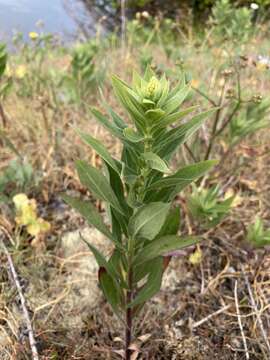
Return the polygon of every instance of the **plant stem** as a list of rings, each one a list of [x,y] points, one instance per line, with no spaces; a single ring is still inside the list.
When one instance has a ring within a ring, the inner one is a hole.
[[[132,350],[129,349],[132,339],[132,309],[131,307],[127,307],[126,312],[126,321],[125,340],[125,360],[131,360]],[[126,305],[128,305],[132,300],[132,272],[130,268],[129,267],[128,280],[129,290],[127,291],[126,300]]]
[[[7,118],[2,105],[0,102],[0,116],[2,120],[2,123],[4,129],[7,125]]]
[[[225,91],[226,83],[226,81],[225,80],[222,88],[220,97],[218,105],[219,107],[216,113],[215,119],[213,125],[210,142],[209,143],[205,156],[204,160],[208,160],[210,157],[211,152],[214,144],[214,140],[216,136],[216,133],[222,109],[222,105]]]

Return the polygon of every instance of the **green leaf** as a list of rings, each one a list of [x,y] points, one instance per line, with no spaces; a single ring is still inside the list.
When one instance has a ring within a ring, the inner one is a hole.
[[[107,202],[120,213],[125,216],[124,210],[121,207],[118,200],[109,183],[103,174],[94,167],[84,161],[80,160],[76,162],[76,166],[81,183],[88,188],[89,191],[94,193],[95,196],[99,199]]]
[[[7,61],[7,57],[6,48],[4,44],[0,44],[0,77],[2,76],[5,70]]]
[[[180,208],[178,207],[173,209],[169,212],[169,213],[158,235],[158,237],[169,235],[176,235],[179,229],[180,225]]]
[[[145,302],[154,296],[160,289],[162,283],[163,267],[163,258],[161,257],[157,257],[159,258],[154,259],[151,264],[151,268],[146,282],[143,286],[139,291],[138,294],[133,301],[129,304],[128,303],[128,307],[133,307],[137,305],[141,304]]]
[[[156,123],[154,125],[155,129],[157,127],[165,127],[171,125],[175,122],[180,120],[185,116],[192,112],[193,111],[199,107],[197,106],[193,106],[191,107],[190,107],[181,111],[163,117]]]
[[[65,202],[80,213],[86,220],[90,226],[93,226],[104,235],[109,239],[115,243],[117,243],[118,244],[115,245],[120,246],[116,241],[112,234],[109,230],[107,226],[104,224],[102,216],[101,216],[93,205],[89,202],[80,200],[81,199],[74,198],[65,194],[62,194],[62,197]]]
[[[87,240],[82,237],[82,239],[86,244],[89,248],[90,250],[93,254],[99,267],[101,267],[105,268],[106,272],[114,279],[118,279],[118,275],[112,264],[112,263],[107,262],[107,261],[105,258],[99,251],[96,247],[90,244]]]
[[[166,113],[169,114],[173,113],[176,109],[180,107],[180,106],[187,96],[190,91],[191,86],[190,85],[189,83],[182,88],[168,101],[166,103],[163,108]]]
[[[144,136],[139,134],[139,133],[134,130],[134,129],[128,127],[123,130],[123,134],[126,138],[128,140],[132,142],[132,143],[136,143],[140,142],[144,140]]]
[[[158,108],[159,109],[151,109],[147,111],[146,110],[146,115],[148,119],[149,119],[153,122],[159,121],[160,119],[165,113],[163,110]]]
[[[116,314],[119,315],[119,309],[121,302],[121,294],[118,289],[113,278],[109,275],[104,267],[99,268],[99,280],[100,286],[106,299],[109,303]]]
[[[145,118],[144,111],[141,105],[138,100],[136,95],[130,87],[124,82],[119,78],[115,76],[112,77],[112,82],[115,93],[119,99],[122,104],[131,116],[137,128],[141,133],[143,129],[145,122]]]
[[[92,135],[82,133],[80,130],[77,130],[78,133],[84,142],[95,150],[102,159],[109,165],[118,173],[119,173],[119,169],[115,160],[113,159],[108,151],[101,142],[91,136]]]
[[[123,130],[124,129],[128,126],[122,119],[112,108],[107,105],[106,107],[109,113],[110,114],[113,121],[117,127]]]
[[[159,256],[164,255],[172,251],[178,250],[195,244],[200,240],[194,237],[181,237],[174,235],[168,235],[159,238],[146,245],[139,253],[134,260],[134,266],[138,266],[146,262]]]
[[[164,223],[170,208],[170,204],[161,203],[160,201],[155,203],[151,203],[147,205],[144,205],[138,209],[138,210],[130,219],[128,227],[128,231],[131,237],[135,238],[142,238],[150,240],[154,239],[159,232],[161,228]]]
[[[207,111],[196,115],[187,123],[173,129],[172,129],[165,134],[161,133],[160,137],[156,138],[154,148],[154,152],[158,154],[161,158],[168,157],[177,149],[177,147],[187,141],[201,126],[207,117],[208,117],[218,109],[214,108]]]
[[[123,136],[121,130],[114,125],[114,124],[110,122],[106,116],[105,116],[95,108],[91,108],[90,110],[91,112],[95,117],[97,121],[103,125],[103,127],[107,129],[112,135],[121,140],[123,140]]]
[[[170,170],[164,160],[162,160],[159,156],[152,152],[147,152],[143,154],[142,153],[143,158],[147,161],[151,169],[154,169],[159,171],[163,173],[170,173]]]
[[[121,206],[125,211],[125,214],[129,217],[131,213],[131,210],[128,205],[125,199],[124,190],[122,182],[120,177],[108,164],[106,167],[108,180],[112,189],[116,195]],[[117,239],[121,239],[121,235],[122,231],[126,236],[127,234],[127,223],[126,219],[111,207],[110,206],[110,211],[113,235],[115,235]]]
[[[158,257],[153,259],[149,261],[145,262],[143,266],[134,266],[133,269],[133,283],[136,284],[147,276],[151,271],[153,267],[153,266],[157,261],[157,259],[164,261],[164,258],[161,256]]]
[[[215,165],[219,162],[216,160],[207,160],[201,162],[186,166],[177,171],[176,173],[170,176],[165,177],[151,184],[148,188],[148,190],[152,190],[160,188],[171,187],[176,187],[178,193],[186,186],[192,182],[200,177]]]

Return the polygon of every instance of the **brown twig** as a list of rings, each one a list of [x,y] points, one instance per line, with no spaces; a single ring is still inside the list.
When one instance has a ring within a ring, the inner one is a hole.
[[[7,117],[5,113],[2,105],[0,101],[0,116],[2,120],[3,127],[4,129],[7,125],[8,121],[7,122]]]
[[[204,323],[211,319],[213,317],[219,315],[219,314],[224,312],[230,308],[231,306],[231,304],[227,304],[229,305],[224,306],[218,310],[213,313],[210,314],[204,318],[192,324],[192,329],[196,329],[195,328],[200,326]]]
[[[250,358],[248,350],[246,338],[244,332],[242,323],[241,318],[239,307],[237,289],[238,283],[237,279],[235,282],[234,293],[235,302],[237,318],[238,320],[239,327],[241,334],[243,342],[246,359],[249,360]]]
[[[3,240],[2,239],[1,243],[8,261],[13,280],[17,289],[20,299],[21,305],[27,328],[28,332],[28,334],[29,342],[32,354],[32,359],[35,360],[39,360],[39,357],[37,349],[36,344],[35,338],[28,309],[27,308],[26,300],[24,296],[22,288],[16,271],[11,257],[7,248],[5,245]],[[10,235],[7,231],[6,229],[1,226],[0,225],[0,229],[5,236],[13,243],[12,237]]]

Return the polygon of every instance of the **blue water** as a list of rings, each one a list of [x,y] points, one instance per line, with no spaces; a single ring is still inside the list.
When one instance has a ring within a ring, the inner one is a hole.
[[[38,30],[36,23],[41,20],[44,24],[42,31],[61,35],[65,38],[72,34],[74,35],[78,29],[77,23],[74,19],[75,16],[79,16],[79,13],[83,13],[87,10],[84,7],[83,3],[78,0],[0,0],[0,40],[10,40],[15,32],[22,32],[26,38],[29,32]],[[91,18],[91,13],[86,15]]]

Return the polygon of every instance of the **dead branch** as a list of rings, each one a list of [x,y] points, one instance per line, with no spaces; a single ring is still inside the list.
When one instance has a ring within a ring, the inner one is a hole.
[[[13,280],[17,289],[19,295],[24,316],[28,332],[28,334],[29,342],[32,354],[32,359],[35,360],[39,360],[39,357],[36,345],[33,329],[30,318],[29,312],[27,308],[26,300],[24,296],[22,288],[16,271],[11,257],[7,248],[4,243],[3,239],[2,238],[1,244],[2,246],[8,261]],[[0,229],[5,236],[13,243],[13,241],[10,235],[7,231],[6,229],[1,226],[0,225]]]
[[[235,301],[236,311],[239,327],[241,334],[243,342],[246,358],[247,360],[251,359],[250,358],[248,350],[246,338],[244,332],[242,323],[241,318],[239,307],[237,291],[238,282],[236,279],[235,283],[234,292]]]

